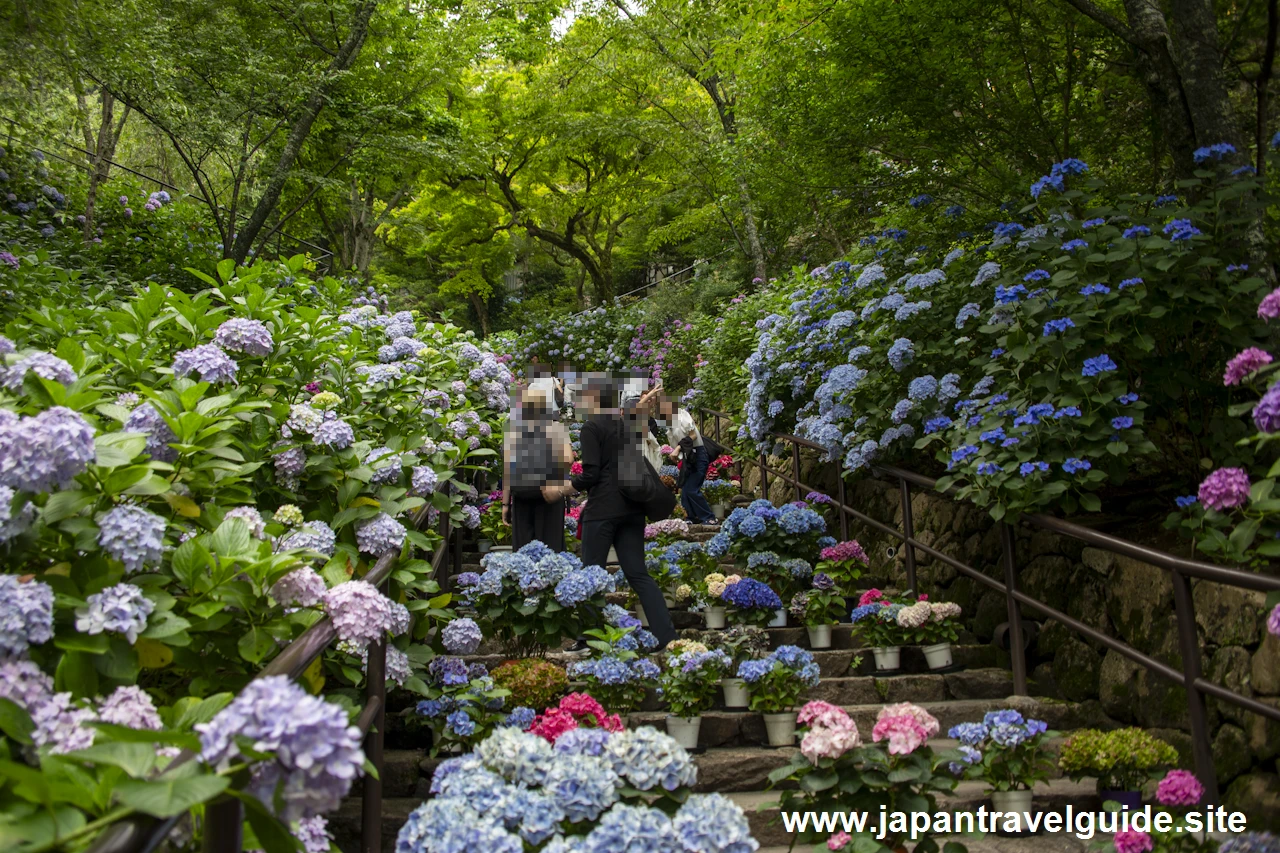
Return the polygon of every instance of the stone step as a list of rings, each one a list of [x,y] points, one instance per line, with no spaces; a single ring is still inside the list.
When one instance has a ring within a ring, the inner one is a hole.
[[[1064,732],[1087,727],[1113,728],[1119,725],[1105,716],[1097,702],[1075,703],[1032,697],[1009,696],[1001,698],[955,700],[916,703],[938,719],[942,733],[959,723],[980,720],[987,712],[1007,708],[1019,710],[1025,716],[1045,721],[1051,729]],[[706,748],[765,745],[767,741],[763,719],[757,712],[713,711],[703,714],[699,746]],[[877,702],[841,706],[854,720],[864,739],[870,735],[877,715],[885,703]],[[666,713],[658,711],[639,711],[630,715],[630,727],[647,725],[665,730]]]

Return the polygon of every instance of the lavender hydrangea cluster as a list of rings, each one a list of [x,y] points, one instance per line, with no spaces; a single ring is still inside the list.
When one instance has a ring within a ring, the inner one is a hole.
[[[373,475],[370,482],[374,484],[383,485],[395,483],[399,479],[402,468],[402,456],[387,447],[383,446],[372,449],[365,458],[366,463],[373,469]]]
[[[727,604],[739,610],[777,610],[782,608],[782,601],[776,592],[767,585],[752,578],[744,578],[737,583],[726,586],[721,597]]]
[[[130,584],[122,583],[107,588],[98,593],[88,596],[86,606],[76,609],[76,629],[83,633],[94,635],[109,631],[122,634],[130,644],[136,642],[138,635],[146,629],[148,618],[155,608],[155,603],[146,598],[140,589]]]
[[[135,685],[119,687],[101,702],[97,710],[97,718],[100,722],[141,730],[160,731],[163,727],[163,723],[151,697],[146,691]]]
[[[398,612],[396,606],[373,585],[363,580],[352,580],[343,583],[325,592],[322,598],[323,605],[330,618],[340,641],[356,649],[365,647],[368,643],[382,638],[387,633],[400,634],[408,627]]]
[[[402,547],[407,534],[405,526],[385,512],[379,514],[359,524],[356,529],[357,544],[360,552],[374,556],[380,556],[388,551],[398,550]]]
[[[0,575],[0,659],[23,656],[31,645],[40,645],[51,639],[53,634],[53,589],[45,583],[34,580],[22,582],[14,575]]]
[[[305,521],[301,528],[281,538],[277,543],[276,551],[295,550],[304,550],[317,552],[329,558],[335,553],[336,545],[336,534],[325,521],[317,520]]]
[[[335,810],[363,771],[364,755],[360,745],[362,736],[341,707],[310,695],[286,676],[271,676],[254,680],[208,723],[195,726],[201,740],[201,760],[219,770],[225,770],[241,756],[240,739],[248,739],[256,752],[271,754],[275,757],[253,763],[249,791],[281,819],[289,823]]]
[[[619,656],[607,654],[573,662],[567,670],[569,676],[579,678],[590,679],[602,685],[615,686],[652,682],[656,680],[660,673],[658,665],[648,658],[637,658],[625,659]]]
[[[238,506],[225,511],[223,518],[223,523],[237,518],[244,523],[248,529],[251,536],[258,539],[264,539],[266,535],[265,530],[266,524],[261,514],[255,507],[247,506]]]
[[[280,578],[270,589],[270,596],[284,607],[311,607],[320,603],[327,591],[327,586],[323,578],[310,567],[296,569]]]
[[[0,409],[0,484],[21,491],[37,493],[47,492],[66,486],[92,462],[96,460],[95,429],[77,412],[66,407],[54,406],[33,417],[18,418]]]
[[[475,653],[483,639],[482,633],[476,622],[472,619],[464,617],[452,621],[446,625],[442,632],[442,640],[446,650],[452,655],[470,655]]]
[[[48,353],[40,352],[26,356],[0,372],[0,383],[8,390],[16,393],[22,389],[26,374],[30,372],[44,379],[66,385],[74,383],[78,378],[75,371],[67,361]]]
[[[120,505],[106,512],[99,520],[98,544],[111,556],[122,563],[127,573],[131,574],[161,563],[164,547],[163,539],[167,524],[165,519],[137,506]]]
[[[222,323],[217,329],[214,336],[214,344],[222,349],[254,356],[269,356],[274,348],[274,343],[270,330],[260,321],[244,318],[233,318]]]
[[[177,437],[154,406],[150,402],[140,405],[131,412],[124,424],[124,431],[141,433],[147,436],[146,451],[154,460],[171,463],[177,460],[178,451],[168,445],[177,441]]]
[[[193,374],[198,376],[199,381],[213,383],[236,383],[238,365],[217,344],[204,344],[177,353],[172,366],[173,373],[177,376],[183,377]]]

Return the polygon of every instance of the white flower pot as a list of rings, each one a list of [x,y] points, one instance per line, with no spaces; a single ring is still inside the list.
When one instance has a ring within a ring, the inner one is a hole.
[[[696,749],[698,745],[700,728],[702,720],[701,716],[689,717],[680,717],[669,715],[666,719],[667,733],[681,746],[687,749]]]
[[[497,552],[510,552],[513,550],[511,545],[493,545],[490,549],[490,553]]]
[[[1029,790],[992,791],[991,795],[993,810],[1007,813],[1012,812],[1021,815],[1031,813],[1032,797],[1033,791]]]
[[[923,652],[930,669],[940,669],[951,666],[953,661],[951,646],[950,642],[945,642],[923,647]]]
[[[619,563],[617,554],[615,548],[611,546],[608,553],[606,561],[607,565],[618,565]]]
[[[706,629],[724,629],[726,626],[726,611],[724,607],[717,606],[707,607],[704,612],[705,623]]]
[[[724,693],[726,708],[745,708],[749,706],[749,695],[743,679],[726,677],[720,680]]]
[[[717,520],[724,520],[727,514],[727,506],[722,503],[711,504],[711,508],[714,516]]]
[[[809,640],[810,648],[814,650],[825,649],[829,649],[832,644],[832,625],[821,625],[819,626],[808,626],[807,629]]]
[[[886,671],[896,670],[900,668],[900,659],[901,647],[885,647],[883,648],[873,648],[873,652],[876,668],[877,670]]]
[[[784,609],[778,609],[775,613],[774,618],[766,626],[770,628],[779,628],[786,627],[787,623],[787,611]]]
[[[794,744],[797,724],[796,713],[791,712],[772,714],[764,714],[763,717],[770,746],[790,746]]]
[[[647,628],[649,625],[649,621],[642,605],[638,603],[635,605],[636,615],[642,626]]]
[[[480,554],[487,554],[492,549],[493,543],[487,539],[479,539],[477,542],[477,549]]]

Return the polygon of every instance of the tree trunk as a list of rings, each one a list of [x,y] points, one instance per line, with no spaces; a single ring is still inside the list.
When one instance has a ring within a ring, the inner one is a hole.
[[[477,315],[481,328],[481,338],[487,338],[490,332],[489,319],[486,300],[480,296],[477,292],[472,291],[469,295],[472,305]]]
[[[86,124],[84,131],[89,158],[89,174],[82,234],[86,243],[95,237],[95,211],[99,189],[109,178],[111,163],[120,136],[130,111],[126,104],[118,124],[114,124],[115,97],[104,89],[100,92],[101,110],[98,132],[95,141]],[[81,95],[77,92],[84,118],[87,123],[88,111]]]
[[[236,235],[231,257],[239,264],[243,263],[258,234],[277,205],[286,180],[301,149],[326,101],[330,89],[337,75],[350,69],[358,55],[368,32],[370,20],[380,0],[365,0],[353,20],[350,32],[329,66],[324,77],[316,87],[290,131],[273,171],[249,219]]]
[[[767,281],[767,269],[764,253],[760,239],[755,218],[753,204],[746,178],[738,172],[735,176],[743,209],[744,229],[750,249],[756,278],[762,282]]]

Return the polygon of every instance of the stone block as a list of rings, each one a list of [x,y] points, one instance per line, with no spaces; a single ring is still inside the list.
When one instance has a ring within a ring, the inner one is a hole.
[[[1002,698],[1013,694],[1012,674],[1004,670],[987,668],[983,669],[961,671],[943,676],[946,685],[947,699],[993,699]]]
[[[1212,752],[1215,770],[1220,787],[1249,769],[1253,762],[1249,748],[1247,736],[1243,730],[1232,724],[1226,724],[1219,729],[1213,741]]]
[[[1262,592],[1240,589],[1200,580],[1194,584],[1192,594],[1197,623],[1206,641],[1213,644],[1251,646],[1259,641],[1265,596]]]
[[[1072,701],[1082,701],[1100,696],[1100,677],[1104,660],[1087,644],[1072,634],[1062,641],[1053,659],[1052,670],[1054,682],[1063,698]]]
[[[1088,569],[1103,577],[1110,577],[1116,565],[1116,555],[1109,551],[1091,547],[1084,547],[1081,553],[1081,560]]]
[[[1065,611],[1067,603],[1073,591],[1071,586],[1072,562],[1066,557],[1055,555],[1043,555],[1035,558],[1020,569],[1018,582],[1022,591],[1056,610]],[[1048,615],[1036,608],[1025,606],[1022,608],[1024,617],[1043,620]]]
[[[1251,685],[1256,692],[1266,695],[1280,695],[1280,638],[1267,632],[1263,636],[1262,641],[1252,655],[1250,674]]]
[[[1257,772],[1242,775],[1228,786],[1223,797],[1224,805],[1231,810],[1243,812],[1249,819],[1249,830],[1254,831],[1266,830],[1273,832],[1280,832],[1280,776],[1274,773]]]
[[[1141,651],[1150,653],[1164,642],[1166,636],[1173,631],[1173,595],[1168,573],[1161,569],[1123,556],[1112,555],[1116,563],[1107,587],[1107,612],[1120,638]]]
[[[1006,601],[1004,597],[992,591],[982,592],[974,611],[973,631],[984,641],[990,640],[997,625],[1008,621],[1008,614]]]
[[[1140,667],[1114,651],[1108,651],[1102,661],[1099,673],[1099,698],[1106,713],[1113,718],[1128,723],[1137,723],[1138,686]]]
[[[1194,756],[1191,735],[1187,732],[1176,729],[1168,729],[1154,728],[1147,730],[1149,734],[1166,742],[1177,750],[1179,758],[1177,766],[1185,768],[1194,768]]]
[[[1216,650],[1207,667],[1206,678],[1246,697],[1253,697],[1253,692],[1248,683],[1251,659],[1247,650],[1239,646],[1223,646]],[[1208,697],[1206,703],[1210,716],[1210,728],[1214,727],[1220,719],[1240,726],[1244,725],[1247,712],[1238,706],[1232,703]]]
[[[1072,631],[1060,622],[1050,619],[1043,623],[1040,634],[1037,639],[1037,649],[1040,654],[1048,656],[1054,655],[1066,640],[1073,635]]]
[[[1242,725],[1248,738],[1249,747],[1255,763],[1266,762],[1280,754],[1280,722],[1246,711],[1241,711],[1243,721]],[[1280,708],[1280,699],[1265,697],[1256,697],[1260,701],[1273,707]]]

